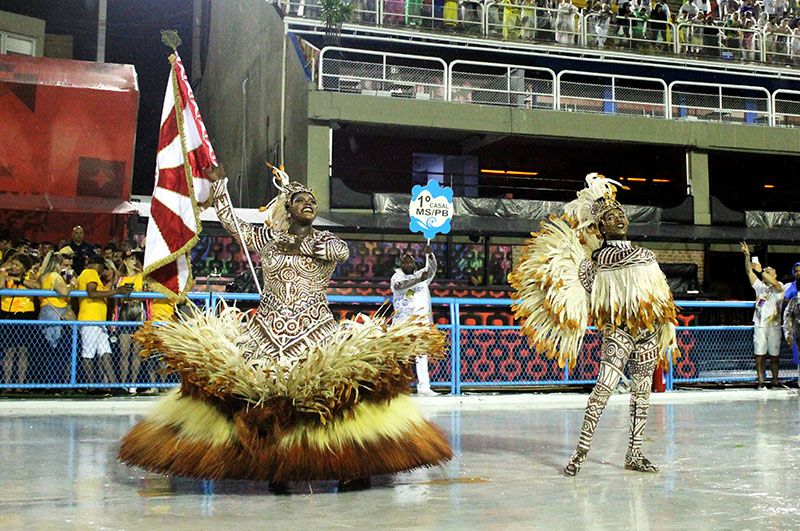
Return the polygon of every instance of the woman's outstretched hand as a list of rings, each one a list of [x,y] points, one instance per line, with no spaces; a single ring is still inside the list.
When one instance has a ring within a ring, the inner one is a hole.
[[[204,168],[204,172],[210,181],[215,182],[225,179],[226,175],[223,167],[221,164],[218,166],[211,166]]]

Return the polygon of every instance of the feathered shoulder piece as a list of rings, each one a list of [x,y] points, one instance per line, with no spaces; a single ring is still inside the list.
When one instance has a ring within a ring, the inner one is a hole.
[[[589,303],[586,290],[580,279],[581,264],[589,261],[588,249],[583,243],[578,231],[573,228],[567,215],[543,222],[540,233],[532,233],[532,238],[526,244],[523,255],[508,278],[515,291],[512,296],[515,300],[512,309],[522,324],[521,333],[528,337],[531,347],[550,358],[558,356],[559,366],[563,368],[568,360],[570,368],[575,366],[577,353],[582,345],[589,314]]]

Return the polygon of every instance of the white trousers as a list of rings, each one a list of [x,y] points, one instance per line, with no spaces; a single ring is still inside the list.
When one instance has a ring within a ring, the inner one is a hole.
[[[417,357],[416,364],[416,369],[418,382],[417,391],[420,392],[427,392],[431,390],[430,385],[428,365],[428,359],[427,355]]]

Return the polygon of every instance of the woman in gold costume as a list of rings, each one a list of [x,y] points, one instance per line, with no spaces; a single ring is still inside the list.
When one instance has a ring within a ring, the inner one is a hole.
[[[267,208],[267,222],[259,228],[237,220],[227,192],[223,168],[208,168],[216,214],[229,233],[242,237],[246,246],[260,254],[264,275],[264,287],[259,307],[250,320],[235,308],[225,308],[216,316],[199,313],[161,326],[146,324],[137,335],[146,352],[161,353],[167,366],[181,376],[181,387],[160,401],[151,413],[122,439],[119,459],[154,472],[199,478],[269,480],[274,486],[297,480],[340,480],[340,486],[372,476],[439,464],[451,458],[453,453],[437,428],[422,417],[408,393],[415,358],[430,351],[442,354],[445,347],[444,335],[422,320],[388,328],[384,317],[363,317],[337,324],[328,308],[325,291],[337,263],[348,258],[348,246],[334,234],[311,227],[318,210],[313,192],[277,171],[279,195]]]

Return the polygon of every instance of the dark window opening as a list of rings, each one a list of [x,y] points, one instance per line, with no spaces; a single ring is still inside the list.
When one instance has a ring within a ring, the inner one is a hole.
[[[800,200],[800,191],[796,185],[797,179],[797,169],[800,164],[800,158],[795,156],[748,154],[741,154],[733,152],[711,152],[708,157],[710,194],[718,198],[726,207],[736,210],[797,211]]]
[[[586,173],[599,172],[631,188],[619,197],[624,203],[655,206],[667,208],[679,205],[686,197],[686,161],[684,148],[673,147],[489,135],[470,132],[427,130],[342,124],[334,133],[331,174],[336,185],[361,194],[384,193],[409,193],[414,184],[423,184],[431,178],[453,187],[456,196],[561,201],[570,201],[583,186]]]

